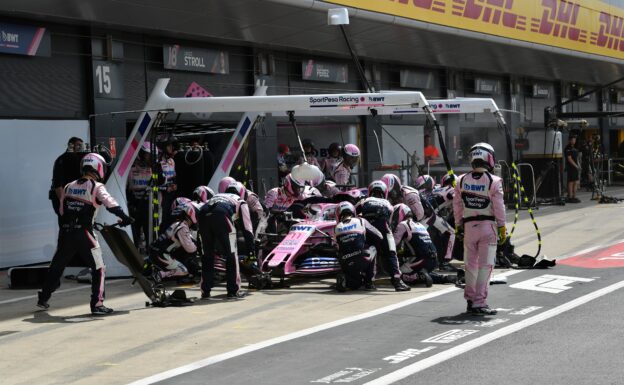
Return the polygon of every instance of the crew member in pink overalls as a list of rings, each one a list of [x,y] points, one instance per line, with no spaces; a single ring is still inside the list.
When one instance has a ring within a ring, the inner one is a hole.
[[[356,145],[352,144],[346,144],[343,149],[343,160],[339,163],[338,163],[333,172],[333,178],[336,184],[340,186],[343,185],[347,185],[351,184],[351,174],[352,170],[357,164],[361,155],[360,150]]]
[[[453,201],[455,222],[459,232],[464,232],[465,284],[464,296],[467,301],[467,311],[475,315],[494,315],[497,311],[488,307],[487,300],[490,276],[495,263],[497,243],[503,243],[506,237],[505,218],[505,209],[502,183],[502,179],[491,173],[495,164],[495,155],[493,147],[486,143],[477,143],[470,149],[470,157],[473,170],[459,177],[455,190]]]
[[[120,226],[130,225],[134,220],[123,212],[120,206],[108,192],[101,182],[105,176],[105,160],[100,154],[88,153],[81,161],[82,177],[66,185],[60,204],[60,228],[57,249],[52,261],[41,291],[38,292],[38,299],[37,306],[44,309],[49,307],[48,302],[52,294],[60,285],[60,278],[67,264],[74,255],[78,254],[91,270],[92,275],[90,311],[95,315],[107,315],[114,311],[104,305],[105,268],[99,243],[93,231],[93,225],[94,219],[100,206],[104,205],[107,210],[120,218]]]

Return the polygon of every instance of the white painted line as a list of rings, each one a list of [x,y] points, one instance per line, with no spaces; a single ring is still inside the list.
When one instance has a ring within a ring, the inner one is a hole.
[[[29,296],[20,297],[7,300],[0,301],[0,305],[4,304],[17,302],[25,300],[29,300],[36,299],[38,295],[31,295]],[[76,287],[65,289],[57,290],[54,292],[55,294],[59,293],[63,293],[81,290],[91,288],[91,284],[86,284],[83,286]],[[127,280],[121,279],[117,280],[106,282],[106,285],[110,285],[119,282],[123,282]]]
[[[593,251],[601,249],[610,247],[620,243],[624,243],[624,239],[620,239],[609,243],[596,246],[594,246],[584,249],[580,251],[570,253],[556,258],[558,260],[563,260],[572,257],[585,254]]]
[[[460,289],[455,287],[452,287],[431,293],[415,298],[358,315],[353,316],[299,331],[250,345],[228,352],[210,357],[142,379],[133,382],[127,385],[143,385],[152,384],[161,381],[186,373],[232,358],[278,344],[336,327],[349,323],[372,317],[398,309],[419,302],[449,293]],[[528,270],[510,270],[497,275],[493,278],[499,279],[521,273]],[[608,247],[612,244],[607,245],[603,245],[582,250],[573,255],[585,253],[604,247]],[[624,241],[624,239],[613,243],[614,244]]]
[[[450,287],[445,289],[427,294],[368,312],[362,314],[356,315],[320,325],[250,345],[228,352],[210,357],[133,382],[128,385],[146,385],[161,381],[186,373],[220,362],[235,357],[281,343],[353,322],[372,317],[420,302],[456,291],[461,289],[454,287]]]
[[[367,383],[364,385],[381,385],[390,384],[450,359],[495,340],[556,316],[567,311],[624,287],[624,280],[583,296],[561,305],[557,307],[521,321],[497,330],[493,332],[474,339],[452,348],[429,357],[381,377]]]

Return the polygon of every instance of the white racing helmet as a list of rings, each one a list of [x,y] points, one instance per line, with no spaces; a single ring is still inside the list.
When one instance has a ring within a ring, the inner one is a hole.
[[[350,202],[344,201],[338,204],[336,208],[335,214],[336,216],[336,220],[339,221],[341,220],[343,215],[347,215],[355,216],[356,210],[354,206]]]
[[[230,184],[229,184],[225,191],[227,193],[235,194],[244,200],[245,198],[246,193],[246,189],[242,183],[237,181],[234,182]]]
[[[206,186],[199,186],[193,191],[192,196],[194,201],[199,202],[205,203],[206,202],[214,196],[214,191],[210,188]]]
[[[106,171],[106,163],[104,158],[100,155],[96,153],[88,153],[82,158],[80,166],[83,173],[90,172],[94,172],[97,176],[100,181],[104,179]]]
[[[223,178],[222,178],[219,183],[218,186],[218,193],[225,193],[226,190],[229,186],[231,184],[237,181],[234,178],[227,176]]]
[[[484,168],[491,172],[494,167],[496,162],[495,157],[495,153],[493,147],[489,144],[484,142],[480,142],[472,146],[470,150],[470,159],[473,169],[480,168]]]

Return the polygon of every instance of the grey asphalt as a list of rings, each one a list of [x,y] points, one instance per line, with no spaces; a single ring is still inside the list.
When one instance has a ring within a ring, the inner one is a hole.
[[[507,285],[491,286],[490,306],[505,309],[491,317],[477,317],[465,314],[465,302],[459,290],[383,314],[316,333],[223,361],[165,380],[160,384],[199,384],[210,383],[247,384],[251,382],[259,384],[364,383],[514,323],[533,316],[622,280],[623,269],[585,269],[558,265],[555,269],[525,271],[509,277]],[[515,383],[519,384],[592,383],[623,383],[620,342],[624,323],[618,316],[624,304],[622,291],[616,291],[597,300],[506,337],[501,338],[403,380],[403,384],[422,383],[452,384],[461,383]],[[573,282],[570,289],[557,294],[513,288],[509,285],[547,274],[595,279],[590,282]],[[512,313],[531,307],[541,307],[533,312],[521,315]],[[599,319],[601,327],[598,331],[592,328]],[[602,318],[610,316],[610,321],[605,324]]]

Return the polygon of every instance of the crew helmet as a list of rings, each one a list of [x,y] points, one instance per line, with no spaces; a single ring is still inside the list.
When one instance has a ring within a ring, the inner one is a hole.
[[[191,204],[192,201],[188,198],[184,197],[178,197],[172,202],[171,209],[172,214],[179,206],[184,205]]]
[[[234,194],[238,196],[242,199],[245,199],[246,192],[246,188],[244,186],[241,182],[235,181],[228,186],[225,192],[228,193]]]
[[[441,179],[441,185],[444,187],[449,186],[453,186],[455,183],[457,179],[457,178],[455,174],[445,174]]]
[[[378,180],[371,182],[368,187],[368,193],[369,197],[374,196],[376,196],[376,194],[379,194],[381,198],[382,198],[386,199],[388,195],[388,189],[386,185],[383,181],[379,180]]]
[[[391,226],[393,231],[399,223],[413,216],[411,209],[405,204],[400,203],[394,206],[391,218]]]
[[[204,203],[206,202],[214,196],[214,191],[210,188],[206,186],[198,186],[193,192],[192,197],[194,201]]]
[[[284,178],[283,183],[283,188],[285,192],[289,195],[294,197],[299,196],[301,191],[304,187],[304,183],[301,182],[292,177],[290,173]]]
[[[234,178],[227,176],[223,178],[222,178],[219,183],[218,186],[218,192],[220,193],[224,193],[231,183],[237,182],[236,181]]]
[[[338,204],[336,208],[336,217],[337,221],[340,221],[344,215],[356,216],[355,215],[356,210],[352,203],[345,201],[343,201]]]
[[[348,144],[346,145],[345,145],[342,151],[344,161],[348,163],[350,165],[355,165],[358,161],[361,154],[360,149],[354,144]]]
[[[488,171],[492,171],[495,165],[495,153],[493,147],[489,144],[484,142],[480,142],[472,146],[470,150],[470,159],[473,169],[480,168],[484,168],[488,170]]]
[[[80,166],[83,174],[87,172],[94,172],[100,181],[104,179],[106,171],[106,162],[104,158],[100,155],[96,153],[88,153],[82,158]]]
[[[195,206],[190,202],[180,204],[172,211],[172,215],[177,218],[182,219],[188,219],[191,223],[193,225],[197,224],[197,216]]]
[[[396,199],[400,196],[401,192],[401,182],[397,175],[388,173],[389,174],[384,174],[381,180],[386,184],[388,192],[388,196],[392,199]]]
[[[418,176],[415,182],[415,185],[416,189],[421,190],[431,191],[434,187],[435,183],[434,178],[427,174],[426,174]]]

